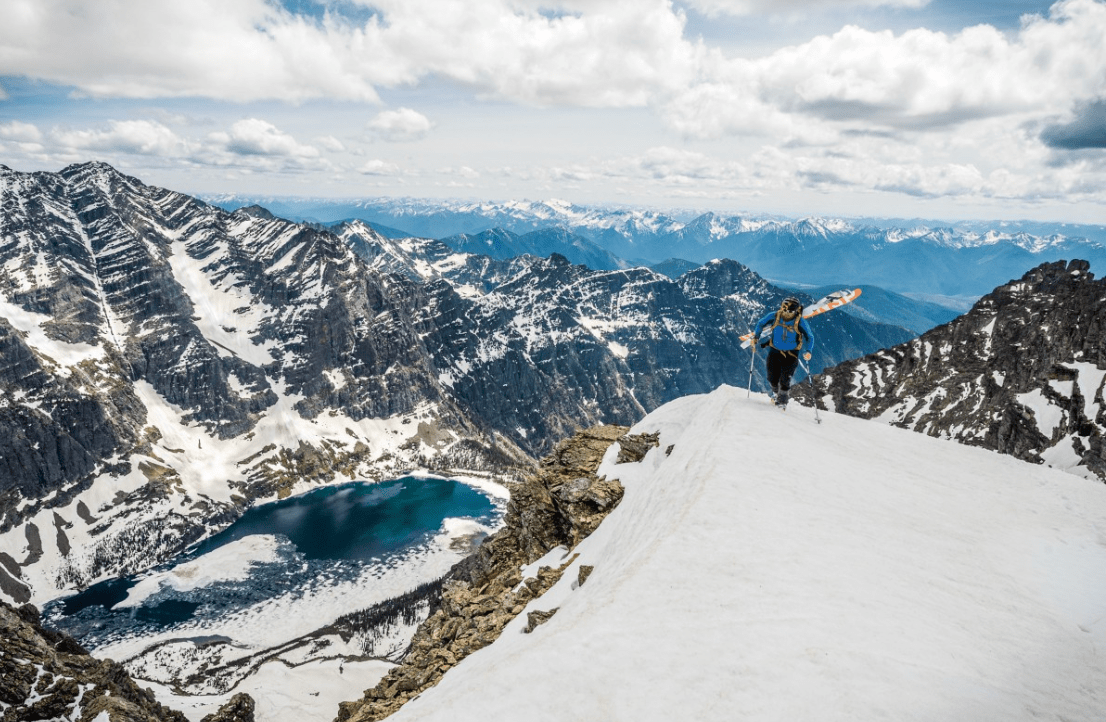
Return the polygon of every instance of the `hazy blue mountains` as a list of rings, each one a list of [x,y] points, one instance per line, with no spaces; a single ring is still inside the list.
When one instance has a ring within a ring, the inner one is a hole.
[[[652,265],[674,257],[700,263],[717,258],[733,258],[776,282],[821,286],[847,279],[849,283],[876,285],[898,293],[977,298],[1042,262],[1076,258],[1088,260],[1093,270],[1106,266],[1106,226],[1034,222],[960,222],[951,224],[922,220],[809,218],[798,220],[764,216],[620,208],[585,207],[559,201],[498,203],[407,199],[370,199],[358,201],[326,201],[307,199],[273,199],[265,206],[279,215],[294,219],[324,221],[357,218],[422,237],[445,238],[462,234],[470,237],[495,228],[521,235],[543,228],[561,228],[566,235],[582,237],[631,264]],[[227,196],[209,199],[229,209],[248,204],[254,200]]]

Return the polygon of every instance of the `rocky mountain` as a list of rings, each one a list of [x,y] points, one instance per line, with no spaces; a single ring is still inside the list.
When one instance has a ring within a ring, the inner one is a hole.
[[[572,264],[561,255],[502,260],[454,251],[438,241],[386,238],[361,223],[330,229],[287,221],[257,207],[228,212],[179,193],[146,185],[101,163],[86,163],[55,173],[22,173],[0,166],[0,438],[8,439],[0,449],[0,591],[11,600],[40,602],[93,581],[147,569],[239,517],[247,506],[325,483],[398,476],[412,468],[502,473],[527,466],[577,426],[631,422],[672,398],[748,381],[748,357],[736,341],[754,319],[787,295],[736,261],[711,262],[675,281],[644,268],[603,271]],[[817,368],[909,339],[907,330],[830,313],[818,324]]]
[[[597,270],[611,270],[625,268],[631,265],[585,238],[560,227],[553,227],[535,230],[521,235],[499,228],[493,228],[477,234],[460,234],[440,239],[454,250],[483,255],[503,260],[523,255],[531,255],[545,257],[557,253],[567,258],[570,262]]]
[[[911,341],[828,369],[798,393],[815,396],[823,406],[854,416],[879,419],[932,436],[942,437],[1106,480],[1106,280],[1095,279],[1086,260],[1043,264],[982,298],[968,313]]]
[[[483,203],[461,201],[381,198],[350,202],[313,199],[268,199],[285,217],[307,219],[361,219],[407,231],[411,235],[441,238],[461,233],[472,235],[497,227],[520,235],[542,228],[557,228],[587,239],[620,258],[647,266],[675,256],[697,262],[730,257],[779,282],[821,286],[847,277],[851,283],[875,285],[900,293],[948,296],[953,307],[964,297],[974,299],[1041,262],[1084,257],[1097,269],[1106,263],[1106,226],[1031,222],[967,221],[950,224],[916,219],[873,219],[805,218],[797,220],[760,215],[586,207],[560,201]],[[210,199],[230,209],[255,201],[227,196]]]
[[[4,641],[0,657],[0,703],[4,720],[66,720],[85,722],[108,720],[115,722],[187,722],[185,715],[158,703],[153,693],[138,686],[122,666],[112,661],[93,658],[73,638],[41,626],[37,608],[30,605],[14,608],[0,600],[0,638]],[[205,717],[203,722],[253,722],[254,701],[247,694],[239,694],[215,714]]]

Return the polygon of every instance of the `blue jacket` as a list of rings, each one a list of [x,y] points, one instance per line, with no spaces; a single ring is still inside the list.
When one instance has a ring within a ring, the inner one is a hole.
[[[798,327],[800,333],[796,334],[793,330],[793,323],[784,323],[781,318],[781,323],[773,328],[769,342],[772,347],[781,351],[795,351],[799,349],[805,352],[813,350],[814,336],[806,319],[800,319]],[[773,311],[763,317],[756,325],[754,329],[754,339],[760,340],[762,330],[767,326],[774,323],[777,313]]]

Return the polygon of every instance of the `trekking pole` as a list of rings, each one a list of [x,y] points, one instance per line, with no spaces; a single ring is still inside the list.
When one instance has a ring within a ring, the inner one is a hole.
[[[751,398],[751,383],[753,375],[757,345],[755,337],[750,344],[751,357],[749,371],[749,377],[747,389],[747,398]]]
[[[812,402],[814,407],[816,423],[820,424],[821,422],[818,409],[818,402],[816,393],[814,392],[815,388],[813,383],[811,384],[812,392]],[[803,362],[800,356],[798,360],[800,367],[801,367],[809,380],[811,376],[809,369]]]

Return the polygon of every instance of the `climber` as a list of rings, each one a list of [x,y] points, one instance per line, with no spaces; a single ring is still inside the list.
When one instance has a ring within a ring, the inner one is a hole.
[[[803,305],[797,298],[789,297],[782,302],[779,309],[764,316],[756,325],[753,332],[761,347],[770,347],[766,362],[767,376],[777,408],[785,409],[788,402],[791,379],[799,363],[799,354],[802,353],[803,359],[809,361],[814,340],[814,336],[803,316]],[[760,335],[766,327],[770,329],[763,340]]]

